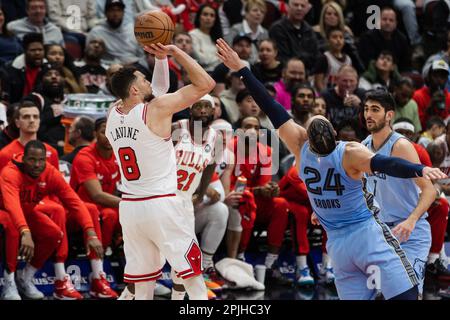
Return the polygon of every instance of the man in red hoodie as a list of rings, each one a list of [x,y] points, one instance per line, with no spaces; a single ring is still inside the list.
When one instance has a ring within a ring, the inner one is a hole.
[[[84,231],[85,242],[89,254],[101,258],[103,254],[103,249],[100,241],[97,236],[96,229],[88,209],[66,182],[58,170],[46,161],[46,147],[41,141],[31,140],[25,147],[24,154],[16,156],[3,170],[0,179],[1,201],[1,208],[9,214],[13,223],[20,234],[20,254],[28,262],[25,268],[18,274],[17,281],[20,290],[26,297],[34,299],[43,299],[43,294],[33,285],[33,277],[36,271],[41,268],[47,259],[54,255],[56,279],[54,297],[58,299],[82,299],[81,295],[74,289],[69,276],[65,273],[64,262],[67,257],[67,241],[66,222],[78,223]],[[92,287],[105,285],[92,281]],[[9,273],[8,277],[14,280],[14,273]],[[9,261],[8,265],[15,265],[15,261]],[[49,200],[51,197],[59,202]],[[14,286],[7,289],[15,290]],[[14,255],[6,255],[10,258]],[[67,207],[68,213],[64,212]]]

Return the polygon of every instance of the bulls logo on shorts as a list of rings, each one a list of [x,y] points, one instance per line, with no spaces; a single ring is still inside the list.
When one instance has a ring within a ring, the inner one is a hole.
[[[185,255],[185,257],[191,267],[193,274],[201,274],[202,270],[202,254],[201,250],[198,245],[193,239],[192,241],[188,251]]]

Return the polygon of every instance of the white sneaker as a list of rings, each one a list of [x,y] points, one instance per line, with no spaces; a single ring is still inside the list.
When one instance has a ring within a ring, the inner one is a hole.
[[[164,296],[171,295],[171,289],[168,288],[161,284],[157,282],[155,284],[154,295],[157,296]]]
[[[310,273],[310,269],[308,267],[304,267],[306,268],[300,269],[297,272],[298,279],[297,280],[297,285],[302,286],[313,286],[314,284],[314,279],[311,275]]]
[[[9,281],[5,279],[5,284],[4,282],[3,290],[1,295],[1,299],[4,300],[21,300],[21,298],[18,292],[16,284],[14,280],[10,281]]]
[[[18,272],[17,280],[17,286],[21,294],[25,296],[27,298],[33,300],[39,300],[44,298],[44,294],[36,288],[36,287],[33,282],[34,278],[28,279],[24,279],[22,276],[22,272]]]
[[[320,271],[320,276],[323,277],[323,278],[327,284],[331,284],[334,283],[335,279],[335,276],[333,268],[329,267],[331,268],[322,268]]]
[[[134,300],[135,296],[134,294],[129,291],[127,287],[125,287],[125,288],[122,292],[118,299],[116,300]]]

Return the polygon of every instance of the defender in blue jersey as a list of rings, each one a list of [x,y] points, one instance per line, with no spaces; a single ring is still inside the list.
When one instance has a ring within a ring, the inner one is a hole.
[[[328,233],[327,249],[334,263],[336,276],[335,282],[340,299],[373,299],[379,287],[386,299],[418,299],[418,280],[412,267],[398,241],[392,234],[389,228],[372,213],[365,198],[362,181],[363,173],[386,174],[402,178],[410,178],[421,176],[430,179],[442,179],[447,176],[438,169],[412,163],[403,159],[374,154],[361,144],[352,142],[339,142],[335,140],[336,133],[328,120],[321,116],[316,116],[311,119],[307,130],[295,123],[283,107],[274,100],[232,49],[221,38],[217,42],[218,56],[230,70],[239,73],[246,86],[259,106],[268,116],[283,141],[295,156],[301,177],[306,184],[309,198],[320,222]]]
[[[380,209],[380,219],[389,226],[399,241],[415,271],[420,283],[418,292],[422,293],[425,270],[425,266],[431,245],[431,230],[427,219],[427,210],[436,198],[436,191],[431,181],[419,177],[414,179],[406,180],[381,174],[366,175],[368,191],[373,194]],[[372,152],[386,156],[396,156],[415,163],[420,163],[419,157],[412,143],[404,136],[392,130],[390,123],[394,117],[395,101],[391,94],[383,90],[377,90],[367,94],[364,104],[364,115],[367,127],[371,134],[362,143]]]

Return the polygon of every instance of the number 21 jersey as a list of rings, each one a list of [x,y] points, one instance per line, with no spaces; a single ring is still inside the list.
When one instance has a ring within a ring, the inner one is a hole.
[[[112,146],[121,171],[122,183],[121,191],[126,194],[136,198],[175,193],[177,189],[176,162],[174,147],[170,136],[166,138],[159,137],[148,128],[146,122],[146,116],[148,104],[139,103],[128,114],[124,114],[116,106],[111,110],[107,120],[106,131],[106,135]]]
[[[310,151],[309,142],[305,143],[301,151],[300,170],[299,174],[301,179],[305,182],[309,199],[314,211],[317,215],[320,222],[326,231],[333,230],[345,227],[349,225],[364,221],[372,216],[372,212],[369,209],[364,194],[362,181],[353,179],[347,175],[342,165],[346,142],[340,141],[333,152],[324,157],[320,157]]]

